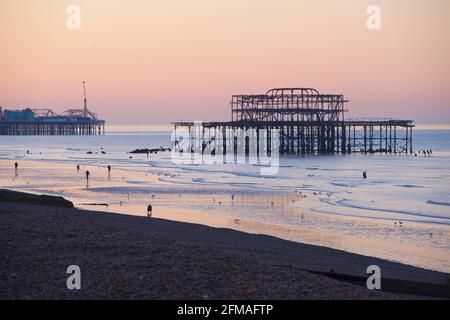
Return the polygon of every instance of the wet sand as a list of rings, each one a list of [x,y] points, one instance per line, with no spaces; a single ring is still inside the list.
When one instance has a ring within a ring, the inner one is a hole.
[[[78,173],[74,163],[60,163],[24,160],[19,162],[19,170],[14,172],[13,161],[0,159],[0,186],[18,191],[61,196],[73,202],[78,209],[104,211],[145,217],[147,204],[151,202],[154,209],[154,217],[158,218],[204,225],[219,228],[227,228],[254,234],[265,234],[291,241],[327,247],[422,267],[447,272],[449,254],[447,249],[449,234],[448,226],[434,225],[430,226],[409,222],[400,227],[395,226],[393,221],[362,219],[354,217],[333,216],[301,209],[293,206],[293,202],[304,204],[321,202],[311,193],[306,199],[296,194],[282,195],[272,194],[248,195],[242,194],[234,187],[225,184],[221,186],[178,185],[172,171],[158,170],[152,167],[143,172],[113,168],[109,176],[106,167],[82,164]],[[283,215],[294,218],[290,224],[276,222],[276,218]],[[253,212],[258,215],[266,215],[267,221],[257,220],[244,212]],[[337,232],[334,225],[347,225],[352,232]],[[411,238],[413,234],[418,244],[400,240],[406,236]],[[92,173],[88,186],[85,180],[84,173],[87,169]],[[425,240],[433,244],[432,248],[422,245]],[[235,192],[236,196],[233,203],[230,196]],[[94,203],[108,205],[89,205]],[[361,229],[366,233],[361,236]],[[429,233],[433,233],[432,240]]]

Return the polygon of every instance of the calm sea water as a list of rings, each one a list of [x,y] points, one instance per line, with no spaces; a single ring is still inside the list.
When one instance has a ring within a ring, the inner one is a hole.
[[[308,232],[312,230],[321,230],[324,236],[309,238],[305,241],[356,252],[373,255],[446,271],[450,271],[450,130],[415,130],[414,135],[414,145],[416,149],[433,149],[433,157],[402,155],[350,155],[294,157],[285,156],[280,159],[279,173],[272,177],[260,176],[258,166],[229,164],[212,166],[204,165],[177,165],[171,161],[170,152],[161,152],[155,155],[132,155],[127,153],[138,148],[153,148],[161,146],[170,146],[170,132],[110,132],[104,136],[30,136],[0,137],[0,159],[21,160],[36,160],[48,163],[61,163],[102,166],[111,165],[114,170],[121,169],[139,174],[123,178],[126,186],[92,187],[82,195],[94,201],[101,201],[113,204],[120,201],[144,205],[150,193],[158,195],[152,200],[156,205],[174,208],[187,208],[236,219],[241,219]],[[3,187],[45,191],[45,186],[31,180],[21,185],[7,180],[8,173],[4,169],[1,175]],[[138,176],[150,173],[157,175],[157,182],[150,184]],[[77,195],[67,193],[61,188],[60,194],[70,198]],[[53,187],[66,183],[55,178]],[[362,179],[362,171],[367,171],[368,179]],[[403,228],[394,228],[401,220]],[[55,189],[48,186],[49,193],[55,193]]]

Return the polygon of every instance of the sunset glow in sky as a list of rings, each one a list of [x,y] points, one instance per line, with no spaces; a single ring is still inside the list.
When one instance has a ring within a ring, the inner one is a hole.
[[[263,93],[273,87],[313,87],[324,93],[343,93],[349,101],[350,117],[397,117],[415,120],[420,123],[450,123],[450,1],[445,0],[130,0],[0,0],[0,106],[11,108],[31,107],[40,108],[49,107],[61,112],[69,108],[82,106],[82,81],[87,81],[89,108],[111,123],[163,123],[175,120],[226,120],[230,119],[229,102],[232,94]],[[368,30],[366,8],[373,3],[381,7],[382,27],[380,31]],[[70,3],[81,7],[81,30],[69,30],[66,25],[67,7]]]

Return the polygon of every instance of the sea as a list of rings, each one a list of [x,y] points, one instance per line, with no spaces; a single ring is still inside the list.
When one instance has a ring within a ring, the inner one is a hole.
[[[415,129],[413,143],[414,150],[432,150],[432,154],[426,157],[423,153],[406,155],[372,154],[289,156],[280,156],[278,173],[270,176],[262,175],[260,166],[250,163],[203,164],[199,163],[176,164],[170,151],[149,154],[131,154],[132,149],[171,147],[171,127],[154,125],[146,127],[130,126],[107,126],[105,136],[0,136],[0,188],[4,188],[44,194],[61,195],[74,202],[79,208],[146,216],[146,204],[152,203],[156,217],[270,235],[293,241],[323,246],[391,260],[435,270],[450,272],[450,129]],[[86,183],[84,173],[88,169],[91,173],[90,181]],[[12,168],[16,160],[19,164],[18,172]],[[107,174],[106,166],[111,166],[112,172]],[[363,178],[362,172],[367,172],[367,179]],[[77,164],[81,166],[80,172],[75,169]]]

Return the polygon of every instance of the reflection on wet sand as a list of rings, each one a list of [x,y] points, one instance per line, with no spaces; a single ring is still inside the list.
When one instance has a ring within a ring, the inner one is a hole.
[[[322,190],[316,190],[306,186],[302,188],[293,189],[289,192],[273,190],[269,192],[254,187],[244,188],[230,184],[205,185],[206,181],[200,179],[190,184],[179,184],[183,174],[174,174],[155,171],[140,172],[129,170],[114,169],[114,174],[106,167],[83,165],[76,169],[73,164],[20,161],[20,176],[8,160],[0,160],[0,183],[2,187],[30,192],[60,195],[74,202],[78,208],[143,216],[147,216],[147,205],[151,202],[153,209],[153,217],[232,229],[253,233],[270,235],[293,241],[325,246],[444,271],[450,271],[449,247],[450,229],[447,225],[418,223],[404,220],[401,225],[388,217],[384,219],[364,218],[323,213],[315,209],[331,201],[339,201],[341,196]]]

